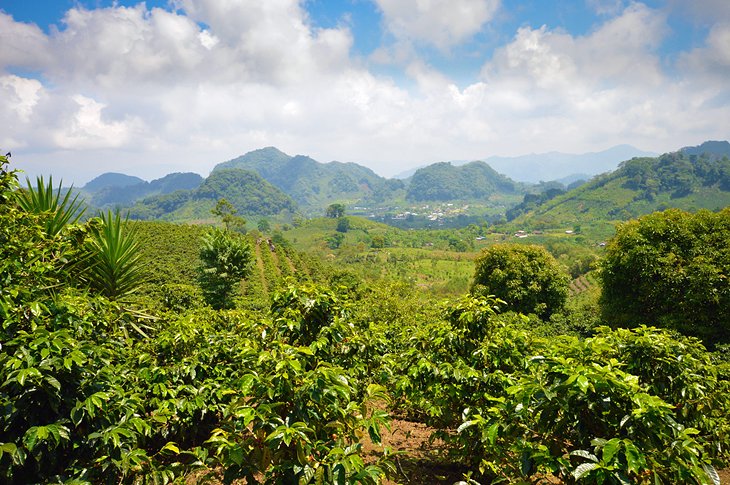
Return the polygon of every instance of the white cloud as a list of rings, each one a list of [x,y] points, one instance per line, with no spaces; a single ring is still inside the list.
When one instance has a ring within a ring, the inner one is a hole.
[[[45,64],[49,61],[48,48],[48,40],[41,30],[36,25],[16,22],[11,17],[0,10],[0,66],[12,65],[18,67],[34,69]]]
[[[103,119],[103,111],[105,105],[83,95],[76,95],[71,97],[78,107],[77,111],[61,126],[57,130],[52,137],[59,148],[69,150],[111,148],[121,147],[130,142],[135,125],[140,124],[134,120],[116,121],[111,121]]]
[[[64,28],[48,34],[0,13],[0,99],[0,146],[14,151],[13,159],[43,173],[58,166],[81,182],[110,169],[151,178],[173,171],[190,170],[205,174],[216,163],[263,146],[274,145],[287,152],[307,154],[321,161],[337,159],[362,163],[389,175],[412,165],[451,159],[472,159],[494,154],[514,155],[554,150],[579,152],[600,149],[623,142],[658,151],[727,136],[728,104],[729,27],[717,23],[702,47],[685,53],[675,67],[679,75],[671,74],[658,49],[668,34],[665,13],[636,3],[605,19],[587,34],[579,37],[549,26],[521,28],[507,44],[497,48],[473,83],[459,86],[446,74],[415,55],[414,41],[447,48],[470,37],[492,18],[497,3],[457,3],[477,11],[439,14],[442,3],[412,2],[410,24],[403,4],[389,4],[391,21],[404,18],[398,48],[378,51],[379,60],[403,66],[411,84],[400,84],[388,76],[375,74],[351,54],[353,39],[349,28],[314,29],[300,1],[263,2],[251,0],[181,0],[178,13],[143,6],[68,11]],[[40,81],[19,73],[26,70],[42,72]]]
[[[481,30],[484,25],[492,19],[500,4],[500,0],[375,0],[383,14],[386,27],[400,40],[420,42],[431,44],[443,50],[467,40]]]
[[[680,64],[685,71],[696,77],[703,78],[709,77],[724,86],[730,74],[730,22],[713,26],[708,35],[704,46],[693,50],[684,54],[680,59]]]

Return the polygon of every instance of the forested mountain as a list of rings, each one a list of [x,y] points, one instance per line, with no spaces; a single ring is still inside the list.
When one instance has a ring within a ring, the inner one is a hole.
[[[86,192],[91,193],[97,192],[104,189],[116,187],[127,187],[146,182],[139,177],[126,175],[120,173],[108,172],[98,176],[83,186],[81,189]]]
[[[250,152],[240,157],[219,164],[214,168],[213,173],[224,169],[235,168],[255,171],[265,179],[288,194],[305,209],[319,209],[333,202],[382,201],[391,198],[404,188],[402,181],[385,179],[367,168],[354,163],[345,163],[337,162],[321,163],[309,157],[300,155],[290,156],[273,147],[269,147]]]
[[[189,190],[197,188],[203,182],[203,178],[197,173],[172,173],[150,182],[145,181],[136,177],[130,177],[126,180],[138,179],[139,183],[120,185],[126,179],[118,178],[104,178],[109,181],[104,185],[97,183],[91,187],[99,187],[92,191],[87,189],[88,183],[82,190],[89,204],[96,207],[131,205],[136,201],[149,196],[170,194],[178,190]],[[107,175],[122,175],[120,174],[104,174],[90,183],[97,181]]]
[[[703,154],[712,159],[719,159],[725,156],[730,157],[730,143],[727,141],[707,141],[698,146],[692,147],[685,147],[680,150],[683,153],[687,155],[703,155]]]
[[[131,217],[138,219],[184,220],[197,219],[207,219],[211,217],[211,211],[219,200],[224,198],[233,205],[241,215],[274,215],[284,211],[296,211],[296,204],[290,197],[252,171],[236,169],[222,169],[214,171],[198,188],[191,190],[179,190],[170,194],[150,197],[138,202],[130,210]]]
[[[685,149],[653,158],[635,158],[622,162],[616,171],[596,177],[586,184],[562,194],[551,192],[538,197],[527,195],[522,205],[512,210],[516,224],[537,228],[590,223],[603,220],[607,225],[612,221],[625,220],[647,213],[672,207],[688,210],[707,209],[716,210],[730,205],[730,159],[725,155],[708,151],[706,146],[699,156]],[[519,210],[528,212],[521,215],[514,213]]]
[[[413,201],[440,201],[485,199],[495,194],[504,193],[514,194],[523,191],[522,186],[510,179],[498,173],[485,163],[480,161],[476,161],[460,166],[455,166],[448,162],[437,163],[417,170],[411,179],[407,189],[406,199]]]

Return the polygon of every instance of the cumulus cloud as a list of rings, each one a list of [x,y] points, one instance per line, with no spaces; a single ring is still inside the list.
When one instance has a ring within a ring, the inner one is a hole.
[[[399,39],[430,44],[442,49],[458,44],[471,37],[481,30],[483,26],[492,19],[500,4],[499,0],[375,0],[383,14],[385,23],[389,31]]]
[[[704,46],[701,47],[684,54],[680,59],[680,65],[689,73],[695,77],[704,78],[709,77],[723,86],[730,75],[730,22],[714,25],[708,35]]]
[[[264,2],[253,0],[179,0],[174,11],[140,5],[89,10],[78,7],[68,11],[60,28],[47,33],[0,13],[0,125],[0,146],[14,151],[14,161],[24,158],[15,148],[24,147],[31,167],[63,167],[64,172],[86,180],[100,172],[113,169],[147,177],[160,176],[172,171],[191,170],[205,174],[214,164],[262,146],[273,145],[289,153],[304,153],[320,160],[356,161],[391,176],[409,165],[452,159],[472,159],[494,154],[516,155],[531,151],[589,151],[625,142],[652,150],[670,149],[712,138],[724,138],[730,111],[723,99],[730,60],[730,30],[723,22],[714,24],[704,44],[683,54],[675,66],[658,53],[668,34],[665,12],[634,2],[613,15],[607,13],[586,35],[572,35],[553,26],[521,27],[507,43],[497,48],[471,83],[457,85],[448,75],[414,54],[414,42],[448,48],[471,37],[491,19],[499,2],[441,2],[421,0],[407,4],[384,0],[379,2],[386,24],[401,41],[398,49],[380,50],[372,57],[402,65],[407,84],[369,69],[367,63],[352,54],[353,37],[346,25],[324,30],[313,26],[301,1]]]

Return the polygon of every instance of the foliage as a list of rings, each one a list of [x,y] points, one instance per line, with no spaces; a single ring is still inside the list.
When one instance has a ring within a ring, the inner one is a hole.
[[[542,246],[498,244],[485,249],[475,261],[475,273],[471,292],[494,295],[508,303],[506,308],[525,313],[534,313],[540,316],[548,317],[563,307],[567,299],[569,279],[562,269],[548,252]]]
[[[683,333],[700,337],[709,345],[730,341],[730,283],[727,276],[730,272],[730,208],[716,213],[701,211],[693,215],[675,209],[653,214],[619,226],[616,236],[608,243],[601,273],[603,288],[601,303],[604,319],[614,325],[631,326],[642,324],[653,324],[678,330]]]
[[[338,203],[334,203],[327,206],[325,213],[326,217],[331,218],[337,219],[343,217],[345,213],[345,208],[344,204]]]
[[[511,224],[518,229],[530,228],[535,229],[581,226],[583,233],[603,238],[613,233],[613,221],[623,221],[670,207],[693,211],[700,209],[718,210],[730,204],[730,158],[716,156],[711,153],[691,154],[682,151],[663,155],[655,158],[636,158],[623,162],[616,171],[595,177],[584,185],[544,201],[526,213],[517,217]]]
[[[350,226],[350,220],[346,217],[340,217],[337,222],[336,231],[341,233],[345,233],[349,230]]]
[[[217,309],[226,308],[232,305],[231,297],[235,287],[250,271],[250,264],[252,259],[251,248],[243,237],[214,228],[203,236],[200,252],[201,266],[199,276],[199,281],[205,299],[208,304]]]
[[[540,338],[521,324],[507,324],[494,313],[494,301],[466,298],[449,307],[445,321],[403,331],[402,345],[383,360],[392,370],[395,388],[399,391],[402,409],[412,416],[440,429],[437,435],[451,443],[451,454],[488,481],[529,480],[536,475],[553,475],[564,483],[714,483],[716,458],[726,457],[730,443],[728,380],[714,365],[707,351],[695,340],[670,336],[667,332],[651,328],[613,331],[603,326],[596,336],[582,341],[574,337]],[[458,433],[447,432],[458,426]]]
[[[479,161],[456,167],[447,162],[438,163],[419,169],[415,172],[407,189],[406,199],[416,201],[436,201],[459,200],[484,199],[499,192],[508,193],[518,192],[520,188],[517,183],[495,171],[485,163]]]
[[[18,205],[27,212],[38,214],[42,219],[45,232],[50,236],[56,236],[65,226],[76,223],[83,214],[82,202],[78,200],[78,194],[71,199],[73,189],[68,189],[62,199],[62,193],[61,182],[55,192],[51,176],[46,184],[40,175],[36,181],[35,188],[27,178],[27,188],[15,192]]]
[[[292,157],[272,147],[253,151],[232,160],[218,164],[214,169],[213,174],[219,170],[236,169],[250,170],[257,173],[267,181],[292,197],[308,215],[321,215],[323,210],[330,204],[344,200],[353,201],[360,200],[363,204],[380,203],[392,199],[403,192],[403,182],[399,180],[387,179],[379,176],[369,169],[354,163],[342,163],[338,162],[320,163],[306,156],[298,155]]]
[[[141,263],[140,244],[136,237],[136,228],[126,220],[122,220],[119,212],[114,213],[109,211],[100,213],[100,227],[95,226],[90,232],[90,237],[86,244],[86,256],[83,261],[83,278],[91,289],[111,299],[118,299],[130,294],[138,289],[147,277],[144,268]]]
[[[211,211],[212,214],[220,218],[224,225],[227,232],[232,228],[239,230],[245,228],[246,220],[242,217],[237,215],[238,210],[229,202],[225,198],[221,198],[217,202],[215,206]]]

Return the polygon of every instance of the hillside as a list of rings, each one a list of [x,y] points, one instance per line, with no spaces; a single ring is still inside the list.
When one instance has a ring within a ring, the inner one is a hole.
[[[138,177],[113,172],[109,172],[100,175],[90,181],[81,188],[81,190],[90,193],[96,192],[105,189],[115,187],[127,187],[139,184],[145,182],[144,180]]]
[[[417,170],[412,177],[407,190],[406,199],[412,201],[430,201],[473,200],[486,199],[493,195],[506,193],[511,194],[522,192],[522,188],[519,184],[497,172],[484,162],[477,161],[461,166],[455,166],[448,162],[437,163]]]
[[[309,157],[300,155],[290,156],[273,147],[269,147],[250,152],[240,157],[219,164],[214,168],[213,173],[220,170],[234,168],[254,171],[269,182],[291,196],[305,211],[318,212],[332,202],[341,202],[354,203],[362,201],[382,202],[390,198],[403,189],[403,182],[396,180],[389,180],[379,176],[369,169],[354,163],[345,163],[337,162],[321,163]]]
[[[102,178],[108,175],[122,175],[120,174],[105,174],[92,181],[107,180],[107,184],[94,183],[91,190],[88,183],[81,191],[89,204],[96,207],[117,206],[124,206],[132,204],[138,200],[149,196],[170,194],[178,190],[189,190],[197,188],[203,182],[203,178],[197,173],[187,173],[172,173],[149,182],[133,177],[129,178],[139,180],[135,183],[122,184],[126,179],[118,178]]]
[[[254,172],[236,169],[223,169],[213,172],[198,188],[191,190],[179,190],[170,194],[150,197],[136,203],[130,210],[130,217],[137,219],[157,219],[173,221],[209,219],[217,201],[224,198],[234,206],[240,215],[251,216],[276,215],[283,211],[296,211],[296,203],[287,195]]]
[[[684,150],[652,158],[636,158],[623,162],[615,172],[596,177],[589,182],[575,189],[541,201],[528,212],[517,217],[511,224],[516,227],[535,229],[578,226],[596,229],[598,234],[607,235],[611,233],[613,223],[671,207],[693,211],[703,208],[714,210],[730,205],[730,160],[725,156],[704,151],[701,155],[689,155]],[[534,200],[526,201],[534,204]]]

